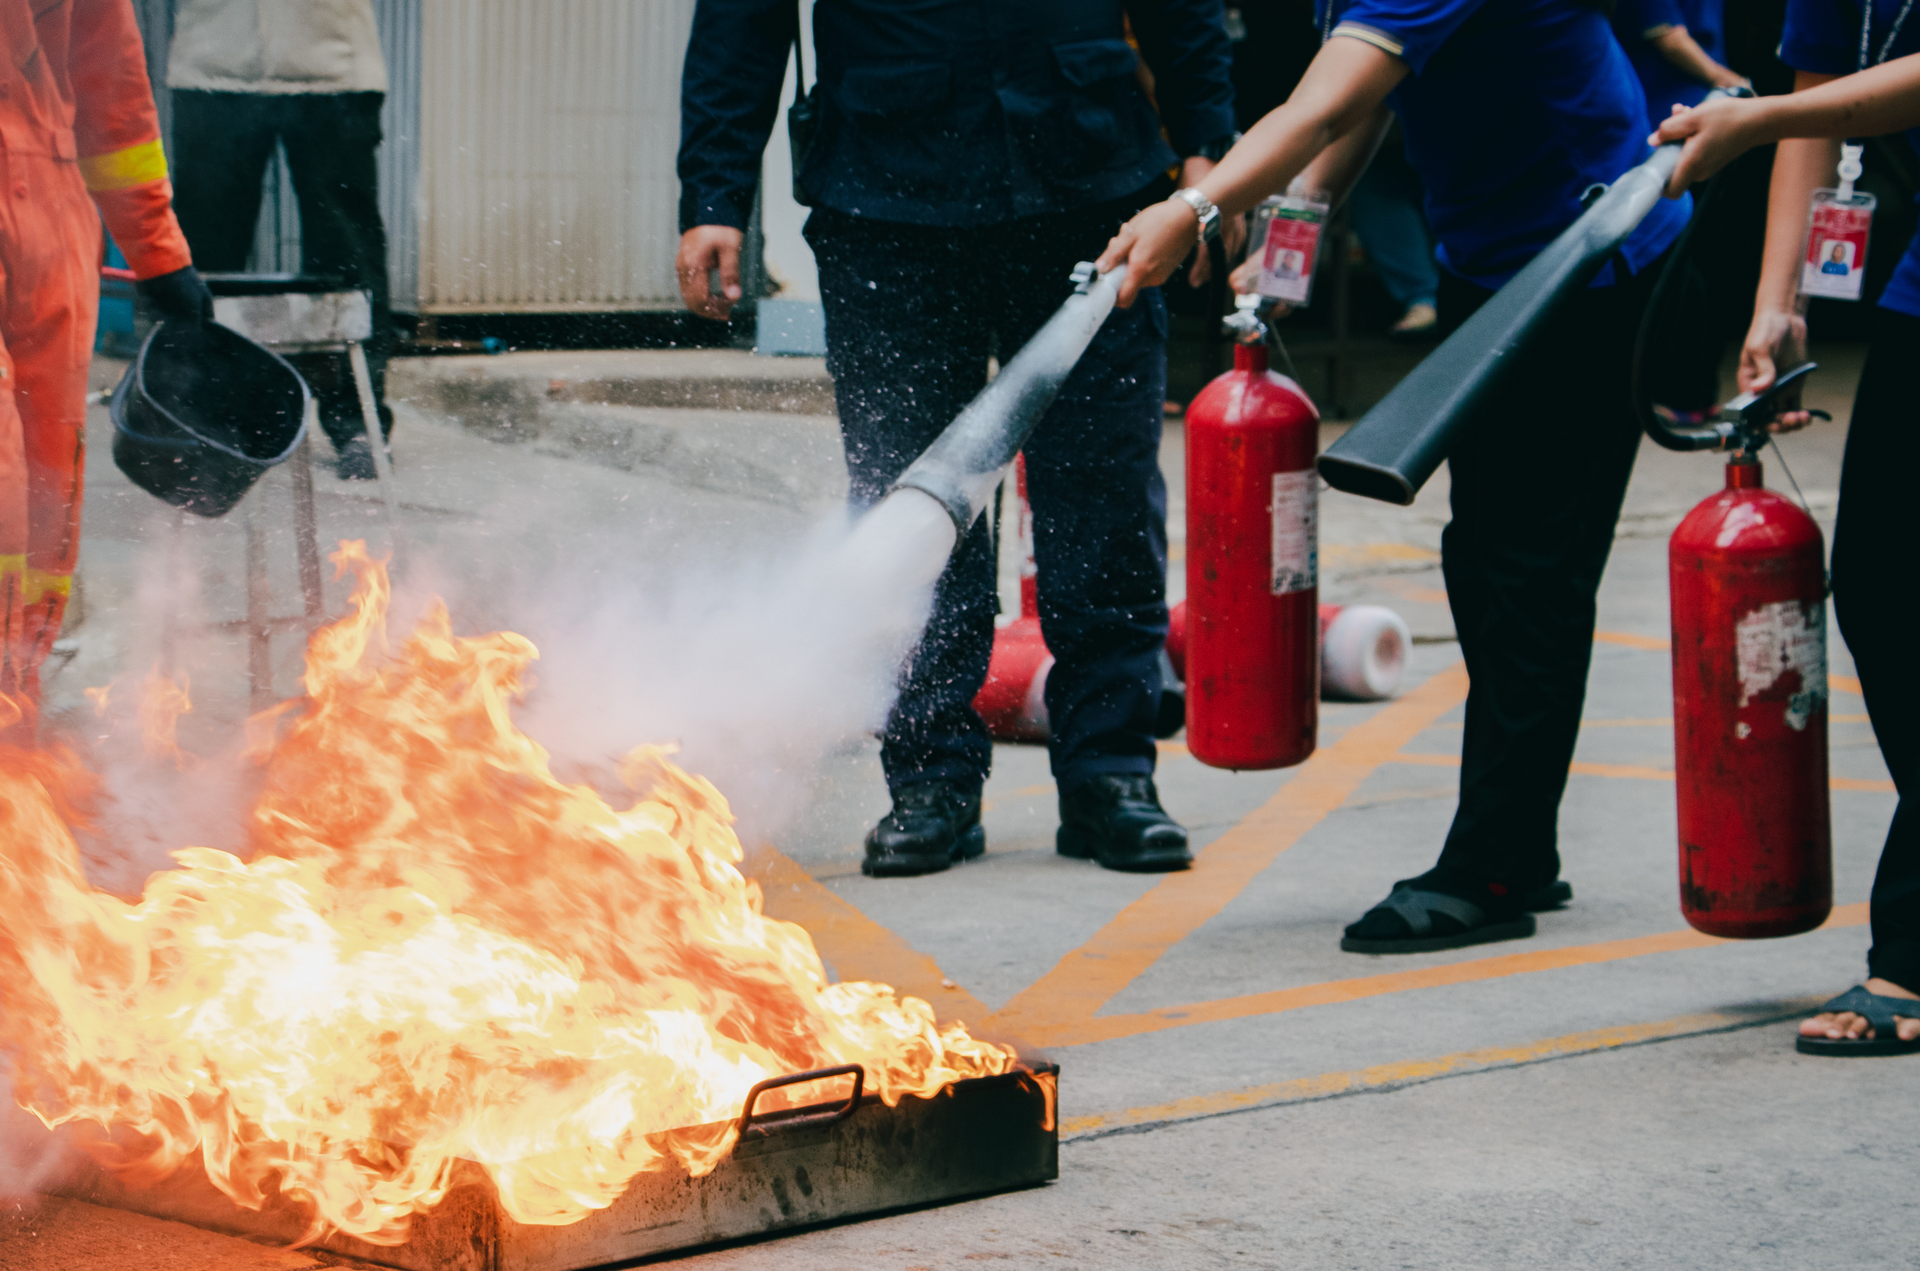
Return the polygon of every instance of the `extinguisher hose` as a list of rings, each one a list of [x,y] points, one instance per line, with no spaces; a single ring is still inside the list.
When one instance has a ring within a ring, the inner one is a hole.
[[[1646,433],[1665,449],[1685,452],[1722,450],[1735,443],[1737,432],[1731,425],[1717,420],[1694,424],[1682,424],[1662,413],[1654,404],[1646,383],[1650,348],[1655,346],[1655,335],[1689,265],[1696,228],[1705,218],[1704,210],[1720,185],[1716,179],[1697,197],[1693,215],[1674,244],[1652,292],[1638,328],[1631,362],[1630,393],[1635,412]]]

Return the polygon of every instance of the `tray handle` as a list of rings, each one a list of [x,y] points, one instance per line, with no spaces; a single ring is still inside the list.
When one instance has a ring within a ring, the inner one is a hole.
[[[744,1140],[750,1134],[764,1136],[802,1126],[838,1123],[850,1117],[858,1107],[864,1087],[864,1068],[857,1063],[794,1073],[768,1079],[755,1084],[747,1094],[738,1124],[738,1136]],[[852,1092],[844,1103],[831,1106],[821,1105],[824,1110],[784,1119],[775,1126],[754,1124],[755,1105],[761,1094],[772,1089],[841,1076],[851,1076],[853,1080]]]

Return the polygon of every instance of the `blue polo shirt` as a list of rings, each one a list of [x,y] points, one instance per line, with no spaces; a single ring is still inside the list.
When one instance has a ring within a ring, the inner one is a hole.
[[[1864,15],[1856,0],[1789,0],[1779,55],[1781,61],[1797,70],[1835,75],[1853,74],[1860,68],[1859,54]],[[1913,316],[1920,316],[1920,232],[1916,232],[1879,299],[1880,306]],[[1870,35],[1873,63],[1878,64],[1887,35],[1893,31],[1904,0],[1874,0]],[[1901,25],[1885,60],[1920,52],[1920,12],[1915,12]],[[1920,153],[1920,128],[1906,132],[1910,146]],[[1874,244],[1869,251],[1889,250],[1894,244]],[[1838,177],[1829,173],[1830,183]]]
[[[1406,62],[1411,71],[1389,99],[1403,121],[1408,158],[1426,185],[1428,214],[1446,267],[1479,285],[1497,289],[1580,216],[1582,193],[1597,183],[1610,183],[1650,156],[1642,88],[1602,13],[1586,0],[1317,0],[1316,14],[1327,30],[1330,1],[1332,38],[1362,38]],[[1691,211],[1691,200],[1661,201],[1621,248],[1629,269],[1637,273],[1678,238]],[[1594,285],[1613,282],[1611,262]]]
[[[1669,61],[1652,42],[1651,36],[1671,27],[1684,27],[1704,52],[1716,62],[1725,63],[1723,22],[1724,0],[1618,0],[1613,17],[1614,29],[1640,80],[1647,102],[1650,125],[1655,126],[1670,115],[1674,105],[1696,106],[1703,100],[1710,86],[1689,76]]]

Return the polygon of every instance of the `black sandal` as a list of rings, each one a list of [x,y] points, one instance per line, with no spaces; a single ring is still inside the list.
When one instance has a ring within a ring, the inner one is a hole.
[[[1920,1000],[1890,997],[1871,993],[1864,985],[1857,985],[1823,1005],[1816,1014],[1851,1012],[1865,1018],[1876,1034],[1874,1038],[1835,1039],[1802,1035],[1796,1036],[1796,1051],[1811,1055],[1868,1057],[1920,1053],[1920,1038],[1907,1042],[1899,1038],[1895,1014],[1910,1019],[1920,1019]]]
[[[1414,888],[1409,881],[1397,884],[1388,898],[1347,929],[1339,947],[1346,952],[1381,954],[1428,952],[1534,936],[1537,922],[1531,913],[1523,912],[1516,917],[1493,922],[1485,909],[1471,901],[1440,892]]]

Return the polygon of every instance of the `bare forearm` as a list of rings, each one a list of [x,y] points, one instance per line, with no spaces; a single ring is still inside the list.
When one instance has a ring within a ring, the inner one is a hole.
[[[1375,117],[1356,127],[1321,152],[1300,174],[1307,188],[1327,193],[1331,205],[1337,206],[1343,202],[1371,163],[1392,122],[1392,111],[1383,104],[1377,109]]]
[[[1712,59],[1684,27],[1675,26],[1668,28],[1652,42],[1668,62],[1695,80],[1710,85],[1721,87],[1747,83],[1744,78]]]
[[[1760,283],[1756,292],[1756,310],[1789,311],[1795,307],[1799,288],[1799,273],[1811,193],[1832,181],[1839,155],[1839,141],[1798,138],[1781,141],[1776,151],[1769,194],[1768,214]]]
[[[1839,138],[1888,134],[1920,125],[1920,53],[1897,59],[1858,73],[1839,78],[1801,74],[1801,79],[1814,78],[1818,84],[1785,96],[1767,97],[1756,103],[1755,133],[1761,143],[1789,138]]]
[[[1365,150],[1350,178],[1356,180],[1379,141],[1379,132],[1366,126],[1381,123],[1386,95],[1406,72],[1405,64],[1360,41],[1337,38],[1325,45],[1288,101],[1260,120],[1213,170],[1199,188],[1227,215],[1246,211],[1268,195],[1280,191],[1324,151],[1358,132],[1364,139],[1352,142],[1353,150],[1326,162],[1341,168],[1354,163],[1359,146]]]

